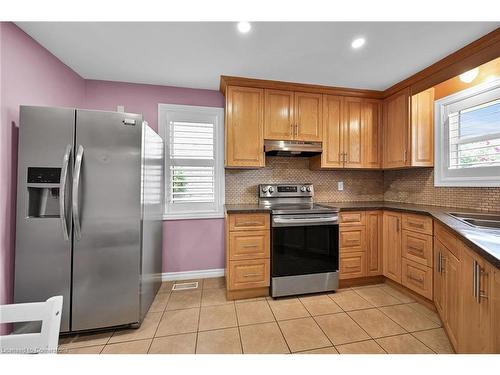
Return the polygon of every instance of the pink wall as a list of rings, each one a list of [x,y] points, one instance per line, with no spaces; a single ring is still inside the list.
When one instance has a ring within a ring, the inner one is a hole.
[[[125,105],[125,111],[135,113],[142,113],[145,119],[153,129],[158,130],[158,103],[205,106],[212,107],[224,107],[224,97],[219,91],[175,87],[151,85],[106,81],[86,80],[86,90],[85,107],[89,109],[94,109],[115,111],[118,105]]]
[[[152,128],[158,129],[158,103],[224,107],[224,98],[219,91],[151,85],[104,81],[86,80],[86,90],[85,107],[90,109],[109,110],[116,110],[118,105],[123,105],[128,112],[142,113]],[[224,268],[224,242],[223,219],[207,219],[205,220],[180,220],[164,222],[163,259],[163,272],[173,272]]]
[[[11,301],[12,293],[15,229],[15,210],[17,155],[17,125],[19,121],[19,105],[26,104],[33,105],[74,106],[92,109],[115,110],[117,105],[124,105],[127,111],[142,113],[153,128],[157,130],[157,103],[185,104],[220,107],[224,105],[224,98],[218,91],[88,80],[83,79],[11,22],[0,22],[0,99],[1,105],[0,128],[0,305]],[[219,268],[224,266],[224,238],[222,218],[210,220],[194,220],[168,221],[164,222],[163,268],[164,272],[172,272]]]
[[[204,219],[202,220],[180,220],[164,221],[163,229],[163,272],[175,272],[196,270],[217,269],[224,268],[224,219]]]
[[[54,56],[12,23],[0,22],[0,88],[1,92],[0,143],[0,304],[11,302],[12,291],[15,230],[15,211],[17,156],[17,126],[19,122],[19,105],[25,104],[36,105],[71,106],[80,106],[84,103],[85,81]]]

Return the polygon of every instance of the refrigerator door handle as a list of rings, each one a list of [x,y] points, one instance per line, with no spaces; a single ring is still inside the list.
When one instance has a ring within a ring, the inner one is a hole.
[[[80,145],[77,152],[75,164],[75,174],[74,172],[72,191],[73,189],[72,200],[72,207],[74,226],[74,233],[77,240],[81,240],[81,227],[80,223],[79,200],[79,189],[81,170],[81,166],[83,157],[84,149],[82,145]]]
[[[65,240],[69,241],[68,226],[66,216],[66,189],[68,174],[68,169],[70,158],[72,146],[67,144],[66,150],[64,154],[63,160],[63,164],[60,179],[59,207],[60,209],[60,218],[63,231],[63,236]]]

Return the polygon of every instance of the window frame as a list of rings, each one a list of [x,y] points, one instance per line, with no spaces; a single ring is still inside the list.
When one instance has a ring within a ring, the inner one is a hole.
[[[159,133],[164,141],[165,153],[165,180],[164,197],[163,220],[180,220],[201,219],[224,218],[225,190],[224,151],[224,109],[219,107],[212,107],[158,103],[158,127]],[[208,210],[202,207],[207,203],[196,202],[183,203],[184,207],[194,206],[192,208],[176,211],[169,210],[168,190],[170,189],[170,150],[170,134],[168,124],[169,115],[176,113],[182,115],[192,113],[199,117],[208,116],[215,118],[214,125],[214,198],[215,202],[213,203],[214,209]]]
[[[487,100],[494,100],[500,96],[496,93],[500,91],[500,77],[491,81],[466,89],[435,101],[434,107],[435,111],[434,125],[435,137],[435,155],[434,178],[434,186],[439,187],[500,187],[500,167],[464,168],[450,171],[448,168],[450,147],[448,138],[449,128],[447,121],[450,106],[469,100],[473,101],[475,97],[479,95],[486,96],[490,95],[493,98]]]

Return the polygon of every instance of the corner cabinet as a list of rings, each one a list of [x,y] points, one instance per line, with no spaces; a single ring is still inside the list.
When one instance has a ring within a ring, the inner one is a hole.
[[[228,168],[259,168],[265,166],[263,131],[263,113],[264,93],[263,89],[233,86],[228,86],[226,92],[225,144],[226,146],[225,159],[225,166]]]
[[[431,167],[434,163],[434,120],[433,116],[434,98],[434,88],[423,91],[412,96],[409,88],[405,88],[384,100],[384,130],[383,134],[384,144],[383,167],[385,169],[411,167]]]

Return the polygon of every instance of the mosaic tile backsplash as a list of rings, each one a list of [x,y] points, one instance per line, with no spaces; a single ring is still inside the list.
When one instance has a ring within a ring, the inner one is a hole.
[[[420,168],[415,169],[388,171],[384,171],[384,200],[389,201],[420,204],[476,209],[487,211],[500,211],[500,188],[444,187],[434,187],[434,172],[433,168]]]
[[[266,157],[266,168],[255,170],[226,170],[225,174],[226,204],[236,204],[257,203],[257,185],[264,183],[293,183],[302,182],[315,184],[315,201],[320,202],[377,201],[388,201],[430,205],[477,209],[488,211],[500,211],[500,188],[484,188],[434,187],[433,180],[433,168],[422,168],[388,171],[350,170],[318,171],[309,171],[309,158]],[[337,181],[344,181],[344,191],[337,191]]]
[[[384,190],[383,171],[350,171],[346,170],[332,171],[309,171],[309,158],[267,157],[265,168],[257,170],[226,170],[225,179],[225,194],[226,204],[238,204],[257,203],[257,184],[272,183],[311,183],[315,186],[315,202],[354,201],[383,201]],[[337,181],[344,181],[344,191],[337,191]]]

